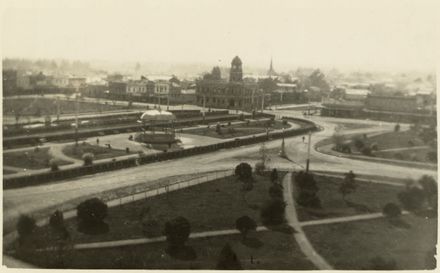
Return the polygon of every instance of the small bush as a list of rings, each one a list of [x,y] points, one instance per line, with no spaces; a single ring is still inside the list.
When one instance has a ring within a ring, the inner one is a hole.
[[[216,268],[218,270],[241,270],[243,269],[239,260],[237,256],[233,251],[228,242],[222,249],[219,256]]]
[[[59,166],[57,160],[53,159],[50,159],[49,162],[49,164],[51,171],[57,171],[59,170]]]
[[[107,216],[108,206],[98,198],[92,198],[80,203],[77,207],[78,231],[87,234],[91,234],[91,235],[104,233],[108,232],[108,225],[103,221]]]
[[[17,226],[16,226],[19,237],[22,238],[26,237],[32,234],[34,231],[36,227],[35,221],[32,217],[25,215],[20,215],[19,220],[18,218]]]
[[[404,155],[401,153],[395,153],[394,156],[395,159],[400,160],[404,160]]]
[[[92,165],[93,163],[94,158],[94,154],[92,153],[86,153],[82,155],[82,158],[84,162],[84,165],[89,166],[87,165]]]
[[[379,150],[378,145],[377,143],[373,143],[370,145],[370,149],[373,151],[378,151]]]
[[[189,222],[186,218],[182,217],[177,217],[165,223],[165,227],[164,228],[163,233],[166,237],[168,244],[166,251],[170,256],[178,256],[180,252],[185,249],[185,244],[188,239],[191,232],[191,227]]]
[[[353,139],[353,143],[355,147],[359,150],[361,150],[365,147],[365,143],[359,138],[358,139],[357,137]]]
[[[236,229],[239,230],[242,235],[242,238],[245,239],[250,231],[255,231],[257,226],[256,222],[251,218],[248,216],[242,216],[236,220]]]
[[[412,186],[408,188],[404,191],[403,191],[398,194],[398,198],[401,203],[405,209],[410,210],[416,210],[421,209],[423,205],[425,200],[425,195],[422,189]]]
[[[361,152],[363,155],[370,156],[372,155],[372,151],[370,147],[363,147],[361,150]]]
[[[399,132],[400,130],[400,124],[396,124],[394,128],[394,132]]]
[[[277,182],[279,177],[278,172],[276,168],[274,168],[271,173],[271,174],[270,178],[272,183],[276,183]]]
[[[383,208],[382,213],[383,211],[383,215],[390,218],[394,218],[400,216],[401,214],[401,210],[399,206],[393,203],[387,203]]]
[[[298,190],[298,196],[295,201],[300,205],[305,207],[316,208],[321,208],[321,203],[317,193],[319,190],[313,175],[310,173],[308,173],[301,171],[294,177]]]
[[[429,161],[435,163],[437,163],[437,151],[431,151],[427,153],[426,158]]]
[[[282,122],[283,125],[288,125],[288,121],[285,119],[283,119]]]
[[[273,199],[268,201],[263,205],[263,206],[260,212],[260,214],[263,224],[271,226],[272,225],[279,225],[284,223],[285,221],[285,209],[286,205],[284,201],[279,199]]]
[[[242,181],[247,181],[252,179],[252,167],[247,163],[243,162],[236,166],[235,171],[235,175]]]
[[[263,162],[257,162],[255,165],[255,173],[259,175],[262,175],[265,169],[265,166]]]

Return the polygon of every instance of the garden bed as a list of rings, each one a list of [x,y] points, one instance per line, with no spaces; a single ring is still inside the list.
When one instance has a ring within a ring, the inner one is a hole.
[[[53,157],[49,153],[49,148],[41,148],[25,151],[15,152],[11,152],[3,153],[3,164],[8,166],[26,169],[40,169],[49,168],[50,166],[49,162]],[[58,166],[67,165],[73,163],[66,161],[56,159]]]
[[[86,142],[77,144],[79,145],[77,147],[74,143],[73,145],[69,145],[63,148],[63,152],[66,156],[71,157],[77,159],[82,159],[83,154],[88,153],[92,153],[94,156],[94,160],[104,159],[117,157],[136,153],[135,152],[129,151],[128,153],[124,150],[109,148],[105,146],[93,145]]]

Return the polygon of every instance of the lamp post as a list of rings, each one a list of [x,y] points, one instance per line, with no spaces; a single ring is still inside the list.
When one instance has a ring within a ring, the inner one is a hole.
[[[306,165],[306,173],[308,173],[309,172],[310,158],[311,141],[311,131],[309,131],[308,140],[307,158]]]
[[[78,146],[78,131],[79,127],[78,116],[79,106],[78,97],[79,91],[77,87],[77,93],[75,95],[75,145]]]

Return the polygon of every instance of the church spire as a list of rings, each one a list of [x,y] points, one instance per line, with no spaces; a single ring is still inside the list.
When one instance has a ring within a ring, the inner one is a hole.
[[[268,72],[268,76],[275,76],[276,74],[276,73],[273,68],[273,63],[272,56],[270,62],[270,67]]]

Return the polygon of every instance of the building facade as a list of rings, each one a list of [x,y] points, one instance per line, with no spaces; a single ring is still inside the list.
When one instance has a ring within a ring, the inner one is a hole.
[[[366,99],[365,104],[366,109],[374,111],[397,112],[404,112],[409,113],[416,112],[418,108],[416,96],[390,96],[372,95],[368,95]]]
[[[217,108],[240,109],[245,109],[247,110],[260,108],[263,102],[263,92],[259,90],[257,83],[243,81],[242,61],[237,55],[231,62],[229,81],[217,77],[206,77],[196,82],[196,104],[203,106]]]

